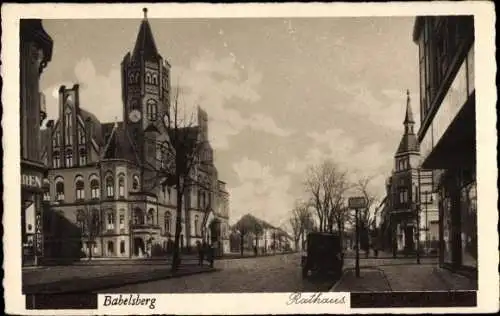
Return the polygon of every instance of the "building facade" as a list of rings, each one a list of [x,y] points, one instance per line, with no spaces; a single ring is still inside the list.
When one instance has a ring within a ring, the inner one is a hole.
[[[44,143],[42,158],[49,167],[48,175],[44,182],[45,222],[45,258],[115,257],[124,258],[147,257],[163,255],[173,250],[176,225],[178,194],[176,186],[164,180],[161,171],[176,162],[174,155],[169,155],[168,147],[173,132],[163,120],[169,115],[171,98],[170,75],[170,64],[158,53],[149,22],[145,16],[140,26],[134,49],[122,59],[122,82],[123,122],[102,123],[91,113],[83,109],[80,103],[80,92],[78,83],[71,87],[62,86],[59,91],[59,117],[55,122],[50,120],[43,133]],[[188,251],[204,240],[215,246],[219,255],[228,250],[229,195],[223,182],[219,180],[213,157],[213,151],[208,140],[208,114],[199,107],[197,126],[179,128],[175,132],[195,137],[201,148],[196,154],[199,162],[191,169],[191,176],[197,180],[184,191],[182,202],[180,244],[181,249]]]
[[[440,261],[441,265],[459,270],[477,271],[477,233],[475,116],[474,49],[474,16],[423,16],[417,18],[414,26],[413,41],[418,45],[420,73],[420,102],[421,122],[418,137],[421,146],[422,164],[424,168],[433,170],[434,190],[438,195],[440,224],[439,228],[440,242]]]
[[[37,259],[43,255],[43,208],[42,204],[43,196],[42,183],[47,169],[40,154],[41,150],[41,123],[46,117],[44,96],[40,93],[39,84],[40,77],[44,69],[51,60],[53,45],[53,41],[43,28],[41,19],[20,19],[20,111],[21,161],[21,220],[23,259],[23,264],[37,264]]]
[[[431,241],[438,237],[430,235],[438,220],[436,201],[432,188],[432,172],[421,168],[419,143],[414,128],[415,123],[411,106],[409,92],[407,92],[407,100],[405,118],[403,123],[404,127],[404,133],[394,157],[395,167],[386,184],[387,195],[386,208],[390,216],[389,223],[390,237],[392,241],[392,249],[395,256],[397,252],[410,253],[418,250],[422,252],[431,251]]]

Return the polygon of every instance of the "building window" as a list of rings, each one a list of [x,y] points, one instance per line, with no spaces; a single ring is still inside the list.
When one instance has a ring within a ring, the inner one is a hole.
[[[86,165],[87,163],[87,159],[86,150],[83,148],[82,147],[79,151],[79,165],[82,166]]]
[[[84,183],[82,179],[78,179],[76,182],[75,186],[76,190],[76,199],[79,200],[84,200]]]
[[[139,177],[136,175],[134,175],[133,178],[133,182],[132,187],[134,191],[135,189],[135,191],[139,189]]]
[[[157,103],[155,100],[151,99],[147,101],[147,111],[148,119],[152,121],[156,120],[157,118]]]
[[[90,227],[91,232],[89,232],[95,236],[100,229],[99,230],[100,224],[100,219],[99,212],[97,209],[93,209],[91,215],[91,229]]]
[[[46,201],[50,201],[51,199],[50,192],[48,191],[44,191],[44,193],[43,200]]]
[[[66,167],[72,167],[73,165],[73,153],[71,149],[67,149],[69,150],[66,150]]]
[[[120,241],[120,253],[123,254],[125,253],[125,241]]]
[[[114,192],[113,177],[109,176],[106,179],[106,191],[107,197],[112,197],[114,196]]]
[[[164,218],[165,224],[165,233],[169,234],[171,231],[171,215],[169,211],[166,211],[165,214],[165,220]]]
[[[125,227],[125,211],[124,209],[120,209],[119,214],[119,227],[120,229],[124,229]]]
[[[56,201],[64,201],[64,182],[62,178],[58,178],[57,180],[56,178]]]
[[[199,216],[197,215],[196,214],[194,220],[195,236],[200,236],[199,225]]]
[[[152,74],[152,79],[151,77],[152,81],[151,79],[153,85],[157,85],[158,83],[158,79],[157,74]]]
[[[124,178],[125,177],[121,176],[119,178],[119,195],[120,197],[124,197],[125,196],[124,191],[125,189]]]
[[[134,224],[139,225],[143,225],[144,223],[144,216],[143,212],[140,208],[136,208],[134,212]]]
[[[78,136],[79,144],[83,145],[83,144],[87,143],[85,141],[85,135],[84,131],[82,127],[79,127],[78,130]]]
[[[147,219],[147,224],[150,225],[154,225],[154,211],[153,209],[149,209]]]
[[[61,163],[60,159],[60,155],[58,151],[55,151],[53,154],[53,168],[60,168]]]
[[[106,228],[109,230],[113,230],[115,226],[115,214],[113,210],[109,210],[107,214],[107,224]]]
[[[114,253],[114,245],[113,241],[108,241],[107,246],[108,253],[109,255],[113,255]]]
[[[146,84],[150,84],[151,82],[151,74],[148,72],[146,72],[145,76],[145,80]]]
[[[99,182],[97,179],[92,179],[90,183],[91,189],[91,198],[94,199],[98,199],[100,195]]]
[[[71,112],[67,112],[65,115],[65,144],[68,145],[72,145],[72,114]]]

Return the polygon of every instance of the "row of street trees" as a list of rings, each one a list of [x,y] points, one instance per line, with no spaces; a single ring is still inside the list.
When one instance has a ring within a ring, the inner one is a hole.
[[[304,239],[308,231],[331,232],[337,232],[343,242],[347,224],[354,228],[355,222],[354,214],[347,206],[347,200],[349,196],[363,196],[367,202],[367,207],[360,211],[359,223],[360,233],[360,243],[362,249],[368,250],[370,230],[372,226],[372,220],[369,211],[377,199],[368,188],[372,177],[361,178],[354,182],[349,180],[347,170],[343,169],[332,160],[326,160],[318,164],[309,167],[304,182],[306,197],[306,201],[297,201],[294,208],[291,212],[289,220],[297,246],[300,239]]]

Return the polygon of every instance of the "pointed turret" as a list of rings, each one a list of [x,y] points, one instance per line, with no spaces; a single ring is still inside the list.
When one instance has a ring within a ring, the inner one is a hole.
[[[413,114],[411,108],[410,101],[410,97],[409,90],[407,90],[407,101],[406,114],[404,122],[405,126],[406,125],[410,123],[410,124],[414,124],[415,122],[413,118]]]
[[[411,106],[409,90],[407,90],[407,98],[405,119],[403,123],[405,128],[405,131],[398,148],[396,155],[409,152],[419,152],[419,146],[417,138],[414,132],[414,122],[412,110],[411,111]]]
[[[147,8],[143,9],[144,14],[144,18],[141,24],[138,35],[136,41],[132,56],[133,59],[137,59],[143,54],[144,59],[149,60],[158,60],[159,56],[150,25],[148,21],[147,14]]]

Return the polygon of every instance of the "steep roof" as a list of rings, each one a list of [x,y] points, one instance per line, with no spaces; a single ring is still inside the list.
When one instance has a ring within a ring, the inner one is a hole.
[[[139,159],[135,152],[133,143],[132,143],[130,138],[127,134],[124,129],[123,122],[118,122],[114,123],[102,123],[102,136],[105,141],[103,157],[101,158],[108,159],[125,159],[139,164]]]
[[[140,27],[136,41],[132,56],[133,59],[137,59],[140,58],[142,52],[144,59],[152,60],[156,60],[159,56],[150,25],[147,18],[147,10],[145,7],[143,10],[145,15]]]
[[[78,114],[80,115],[84,122],[84,125],[89,120],[92,124],[92,128],[93,132],[91,136],[96,142],[100,147],[104,144],[104,140],[102,136],[102,132],[101,123],[96,116],[92,113],[85,110],[81,108],[78,108],[79,112]]]

